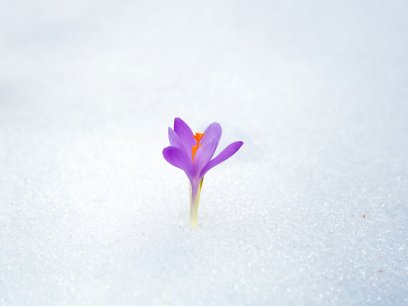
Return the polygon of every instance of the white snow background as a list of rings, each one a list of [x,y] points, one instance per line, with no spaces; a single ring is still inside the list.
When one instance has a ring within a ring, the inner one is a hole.
[[[91,0],[51,1],[0,0],[0,305],[408,305],[408,5],[406,1],[99,1]],[[188,226],[188,182],[184,173],[163,161],[162,150],[168,144],[167,129],[178,115],[200,132],[212,121],[220,122],[224,131],[219,150],[237,139],[246,143],[234,157],[206,174],[199,213],[200,228],[192,232]]]

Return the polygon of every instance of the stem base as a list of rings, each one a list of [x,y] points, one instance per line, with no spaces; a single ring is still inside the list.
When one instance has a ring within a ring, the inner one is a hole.
[[[200,199],[200,196],[204,178],[203,177],[200,181],[198,186],[196,187],[192,185],[191,184],[190,193],[190,226],[193,230],[194,229],[198,227],[198,211]]]

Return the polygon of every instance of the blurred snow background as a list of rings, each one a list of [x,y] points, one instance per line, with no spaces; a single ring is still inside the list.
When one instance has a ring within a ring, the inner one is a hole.
[[[408,4],[404,1],[99,1],[0,0],[0,305],[288,305],[292,304],[375,305],[408,305],[408,261],[408,136]],[[200,209],[200,228],[193,233],[188,227],[188,186],[185,174],[165,163],[160,152],[167,144],[167,128],[178,115],[200,132],[213,120],[221,123],[224,130],[221,147],[234,140],[245,140],[245,145],[235,157],[206,175]]]

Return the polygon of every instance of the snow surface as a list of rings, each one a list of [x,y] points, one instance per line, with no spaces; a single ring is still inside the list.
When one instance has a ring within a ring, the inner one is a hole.
[[[408,59],[408,6],[406,1],[180,1],[49,1],[1,0],[0,5],[0,305],[304,305],[408,305]],[[234,158],[207,173],[201,198],[199,230],[191,231],[188,226],[188,188],[186,175],[164,162],[161,151],[167,144],[167,128],[178,115],[200,132],[212,121],[220,122],[224,130],[221,147],[235,140],[245,140],[245,145]]]

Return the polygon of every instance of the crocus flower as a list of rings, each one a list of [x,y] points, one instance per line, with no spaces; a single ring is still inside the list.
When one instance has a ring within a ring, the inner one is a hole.
[[[220,124],[215,122],[209,125],[203,133],[193,133],[190,127],[180,118],[175,118],[174,123],[174,129],[168,127],[168,134],[170,145],[163,149],[163,155],[167,162],[174,166],[183,170],[186,174],[189,180],[191,186],[190,211],[190,224],[194,229],[198,224],[198,210],[199,202],[204,176],[209,170],[226,160],[238,151],[243,144],[240,140],[232,143],[219,153],[216,157],[212,158],[217,148],[221,135],[222,130]]]

